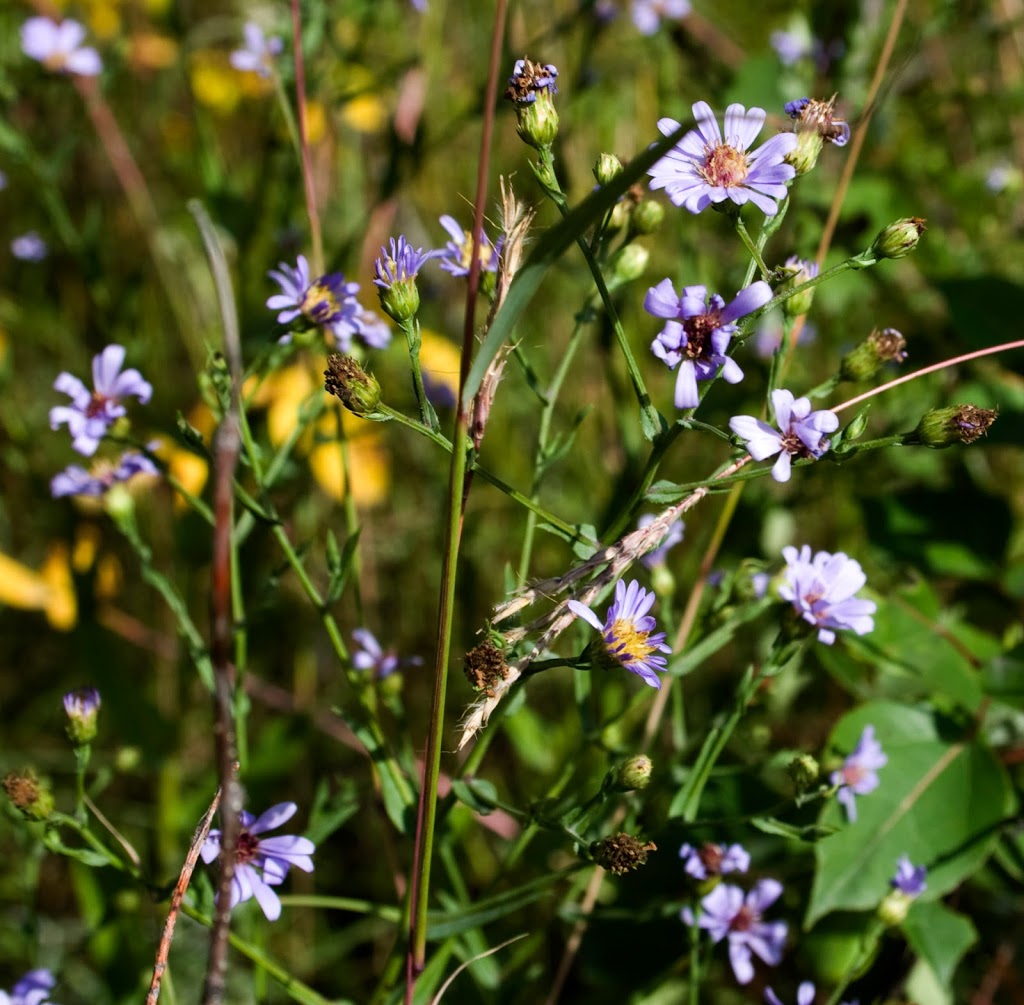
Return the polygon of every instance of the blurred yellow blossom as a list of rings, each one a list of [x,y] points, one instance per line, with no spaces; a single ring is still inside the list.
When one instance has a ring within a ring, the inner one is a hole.
[[[214,50],[197,50],[191,54],[190,78],[192,89],[196,101],[220,115],[227,115],[234,111],[241,99],[243,79],[257,75],[239,73],[230,66],[227,53]]]
[[[177,42],[168,36],[152,31],[143,30],[132,35],[129,44],[128,60],[136,70],[157,70],[169,68],[175,64],[178,58],[179,50]]]
[[[460,364],[460,352],[458,347],[448,339],[433,331],[423,328],[421,334],[420,361],[428,393],[436,404],[454,403],[458,398]]]
[[[52,627],[62,631],[70,630],[74,626],[77,616],[77,603],[72,580],[69,551],[66,545],[58,543],[51,546],[40,570],[36,572],[12,558],[0,552],[0,603],[21,609],[42,611]]]

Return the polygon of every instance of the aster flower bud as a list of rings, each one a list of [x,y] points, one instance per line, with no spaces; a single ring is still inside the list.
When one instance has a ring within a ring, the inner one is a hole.
[[[101,698],[98,690],[90,687],[69,692],[64,695],[63,704],[68,721],[66,728],[68,737],[75,746],[83,746],[89,744],[96,736],[98,715],[101,704]]]
[[[422,248],[414,249],[402,234],[397,240],[390,238],[390,248],[381,247],[381,256],[376,259],[374,284],[378,287],[378,294],[381,308],[400,325],[412,319],[419,310],[420,298],[417,286],[417,275],[424,263],[431,257],[431,253],[425,253]]]
[[[559,72],[553,65],[536,63],[526,58],[517,61],[504,96],[516,105],[517,121],[517,132],[524,142],[538,150],[550,147],[557,135],[559,123],[559,117],[552,98],[557,91],[555,80]]]
[[[916,217],[901,219],[884,228],[878,235],[872,245],[871,252],[877,259],[898,259],[904,257],[916,248],[925,229],[926,220]]]
[[[640,245],[632,243],[618,249],[611,258],[608,276],[608,289],[615,289],[640,277],[646,269],[650,255],[648,249]]]
[[[19,773],[12,772],[3,779],[3,788],[12,805],[28,820],[43,821],[50,817],[54,809],[54,797],[47,785],[39,780],[32,769],[25,769]]]
[[[631,756],[614,770],[612,785],[617,789],[623,791],[642,790],[649,784],[653,768],[652,760],[645,754]]]
[[[649,852],[656,851],[656,845],[652,842],[644,843],[623,831],[599,841],[595,842],[590,846],[590,852],[597,864],[616,875],[623,875],[646,864]]]
[[[775,270],[771,285],[775,295],[790,291],[818,276],[819,268],[816,262],[801,259],[794,255],[789,257],[784,265]],[[793,295],[782,303],[782,310],[789,318],[805,314],[809,311],[813,301],[814,288]]]
[[[797,145],[795,149],[785,157],[785,163],[790,164],[796,171],[797,176],[801,176],[810,172],[816,165],[824,144],[824,139],[818,131],[799,131]]]
[[[607,185],[622,173],[623,169],[622,162],[615,155],[607,153],[601,153],[594,167],[593,171],[596,179],[600,185]]]
[[[476,690],[484,692],[488,697],[494,697],[496,685],[508,678],[509,670],[503,651],[489,639],[484,641],[466,653],[464,664],[464,672],[469,682]]]
[[[958,444],[971,444],[986,433],[997,417],[997,410],[984,409],[968,404],[932,409],[923,416],[914,432],[903,438],[906,445],[919,443],[932,448],[939,449]]]
[[[813,756],[806,754],[797,754],[787,766],[787,771],[792,781],[797,794],[801,795],[809,791],[817,784],[820,774],[820,767],[817,761]]]
[[[903,362],[907,356],[905,338],[895,328],[886,328],[881,330],[874,329],[864,341],[844,356],[840,366],[839,378],[843,381],[866,381],[875,377],[883,365],[888,362]]]
[[[643,199],[636,205],[631,218],[631,228],[634,233],[640,235],[648,235],[654,233],[660,228],[665,216],[665,209],[661,203],[651,199]]]
[[[375,412],[380,403],[381,393],[379,384],[373,376],[366,373],[353,357],[333,353],[328,359],[328,369],[324,371],[326,392],[338,397],[349,411],[360,417],[366,417]]]

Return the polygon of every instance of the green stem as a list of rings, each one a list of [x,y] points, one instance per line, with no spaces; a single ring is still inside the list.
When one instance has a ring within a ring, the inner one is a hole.
[[[751,238],[741,218],[737,213],[734,219],[734,225],[737,233],[752,258],[751,266],[756,266],[760,273],[763,280],[767,280],[769,273],[761,254],[761,249]],[[744,287],[750,284],[750,278],[745,279]],[[748,267],[748,276],[751,276],[751,267]]]
[[[420,799],[419,830],[421,837],[413,878],[412,935],[412,959],[415,972],[420,973],[425,965],[430,872],[433,850],[437,809],[437,796],[448,666],[455,596],[456,568],[459,547],[462,516],[462,496],[466,472],[466,461],[470,446],[468,431],[468,415],[460,407],[456,422],[448,485],[448,510],[443,561],[435,655],[434,678],[430,723],[424,760],[424,783]]]
[[[83,826],[87,826],[87,816],[85,804],[85,777],[91,754],[91,746],[87,744],[76,744],[74,749],[76,782],[75,817]]]
[[[411,365],[414,390],[422,422],[425,427],[435,432],[440,431],[440,425],[435,411],[426,394],[423,382],[420,358],[421,338],[419,322],[415,317],[399,324],[406,336]]]

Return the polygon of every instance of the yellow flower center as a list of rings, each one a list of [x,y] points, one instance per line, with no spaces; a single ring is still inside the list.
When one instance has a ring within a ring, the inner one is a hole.
[[[728,144],[721,143],[707,150],[703,165],[697,171],[710,185],[727,188],[742,185],[748,174],[748,162],[745,154]]]
[[[632,662],[645,660],[655,650],[655,646],[648,644],[649,631],[638,631],[632,619],[619,619],[612,623],[610,633],[615,642],[609,649],[618,660]]]

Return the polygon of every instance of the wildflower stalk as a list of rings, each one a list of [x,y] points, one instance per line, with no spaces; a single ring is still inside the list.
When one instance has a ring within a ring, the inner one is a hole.
[[[300,146],[301,163],[307,212],[310,228],[312,274],[318,276],[324,274],[324,259],[321,228],[313,176],[312,162],[308,143],[307,110],[305,88],[304,60],[302,49],[302,41],[300,0],[291,0],[291,12],[293,31],[293,50],[296,85],[297,117]]]
[[[420,326],[416,317],[400,322],[399,326],[405,334],[409,353],[415,395],[419,409],[422,424],[432,431],[439,431],[440,425],[435,411],[427,396],[423,382],[420,355],[421,341]]]
[[[83,826],[88,827],[88,821],[85,804],[86,797],[85,788],[85,777],[91,754],[91,746],[87,744],[76,744],[74,748],[75,764],[75,817]]]
[[[751,263],[748,269],[748,276],[745,280],[744,286],[749,285],[751,278],[749,274],[755,266],[760,273],[762,279],[767,281],[769,274],[761,253],[764,243],[763,239],[756,244],[750,236],[742,219],[739,214],[738,206],[734,216],[734,226],[737,234],[746,248],[751,258]],[[767,236],[762,232],[762,239]]]

